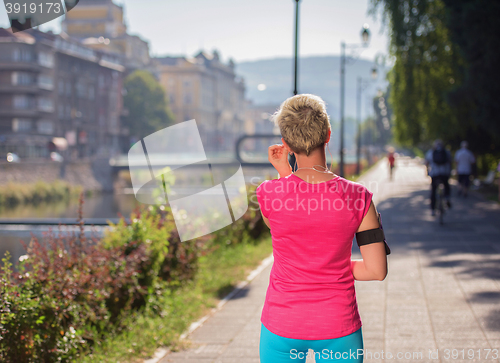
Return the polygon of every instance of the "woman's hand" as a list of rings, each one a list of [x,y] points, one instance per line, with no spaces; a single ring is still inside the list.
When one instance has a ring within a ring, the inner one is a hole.
[[[280,144],[269,146],[268,151],[268,159],[278,172],[281,177],[286,177],[292,173],[292,169],[289,163],[288,158],[288,151],[285,146]]]

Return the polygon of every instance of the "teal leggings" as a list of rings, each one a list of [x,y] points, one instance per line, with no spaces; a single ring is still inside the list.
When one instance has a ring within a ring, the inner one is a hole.
[[[361,328],[355,332],[349,335],[335,339],[317,340],[308,340],[292,339],[279,336],[271,332],[261,323],[261,330],[259,351],[261,363],[282,363],[287,362],[304,363],[308,357],[308,350],[313,348],[316,363],[322,362],[363,363],[363,341]]]

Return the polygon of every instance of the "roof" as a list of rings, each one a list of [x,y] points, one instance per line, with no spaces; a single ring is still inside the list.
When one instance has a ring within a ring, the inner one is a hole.
[[[168,57],[164,57],[154,58],[162,65],[168,65],[173,66],[177,65],[179,60],[186,60],[186,58],[184,57],[174,57],[166,56]]]
[[[17,42],[30,44],[34,44],[36,41],[35,37],[28,32],[26,31],[13,33],[11,28],[5,29],[7,28],[0,28],[0,41],[5,41],[13,42],[13,41]]]

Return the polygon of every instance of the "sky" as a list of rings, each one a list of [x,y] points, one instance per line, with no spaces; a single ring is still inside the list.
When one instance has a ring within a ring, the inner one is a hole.
[[[138,35],[149,42],[152,56],[177,55],[194,55],[200,48],[209,51],[217,49],[224,60],[231,58],[237,62],[293,56],[294,44],[295,0],[289,0],[155,0],[114,0],[124,6],[126,23],[131,34]],[[361,58],[373,60],[377,54],[387,54],[388,36],[381,23],[380,15],[376,20],[368,14],[369,0],[300,0],[300,25],[299,50],[300,56],[325,55],[340,55],[340,44],[342,40],[353,44],[361,42],[360,34],[364,23],[369,24],[371,33],[370,46],[362,51]],[[40,26],[40,30],[60,32],[60,19]],[[6,10],[0,4],[0,27],[9,27]]]

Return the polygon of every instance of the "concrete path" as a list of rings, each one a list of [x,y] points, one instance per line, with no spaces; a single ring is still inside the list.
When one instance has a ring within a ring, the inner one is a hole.
[[[486,202],[472,195],[467,199],[453,198],[453,207],[445,216],[445,225],[441,226],[430,213],[428,198],[429,181],[424,168],[417,160],[399,159],[393,181],[388,180],[386,163],[381,163],[359,180],[376,193],[375,202],[383,217],[384,229],[393,253],[389,257],[389,275],[384,282],[356,282],[357,297],[363,323],[366,362],[500,362],[500,206],[491,202]],[[189,336],[192,346],[186,351],[171,353],[162,358],[160,363],[215,363],[259,363],[260,316],[268,283],[271,266],[269,266],[244,289]],[[355,245],[353,257],[360,258],[359,251]]]

